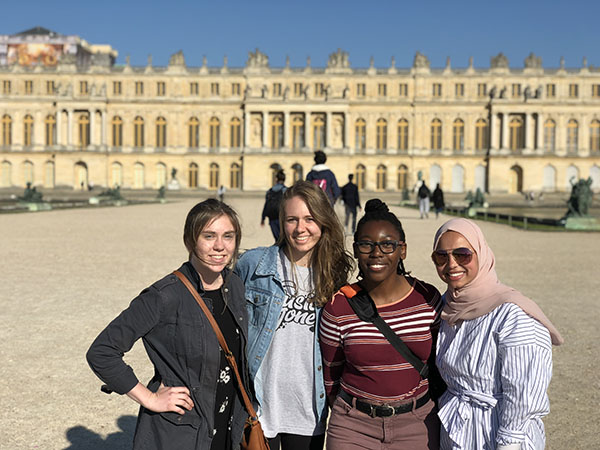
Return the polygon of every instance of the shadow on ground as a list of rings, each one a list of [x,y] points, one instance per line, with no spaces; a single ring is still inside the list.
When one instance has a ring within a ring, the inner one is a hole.
[[[117,421],[120,431],[108,435],[105,440],[101,435],[82,426],[75,426],[66,431],[66,436],[71,444],[63,450],[128,450],[132,448],[133,439],[137,418],[129,415],[127,416],[121,416]]]

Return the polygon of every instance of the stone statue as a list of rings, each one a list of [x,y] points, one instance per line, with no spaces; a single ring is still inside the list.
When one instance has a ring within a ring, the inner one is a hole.
[[[260,51],[257,47],[254,52],[249,52],[246,67],[259,68],[267,68],[269,64],[268,61],[268,56]]]
[[[560,69],[564,69],[565,67],[565,58],[562,56],[561,55],[560,62]]]
[[[535,92],[535,98],[541,98],[542,96],[543,89],[542,86],[538,86],[538,87]]]
[[[418,51],[417,51],[414,58],[413,64],[413,68],[426,68],[426,69],[430,68],[430,62],[428,58],[423,54]]]
[[[509,62],[507,57],[506,57],[502,52],[497,55],[496,56],[491,58],[491,64],[490,64],[492,69],[499,68],[509,68]]]
[[[472,206],[474,207],[478,207],[480,208],[484,206],[485,202],[485,198],[483,193],[479,186],[476,190],[473,200]]]
[[[31,187],[31,182],[27,182],[24,192],[23,196],[18,198],[21,202],[34,203],[42,202],[42,193],[38,192],[35,187]]]
[[[174,166],[171,171],[171,177],[174,181],[176,178],[177,170]]]
[[[126,55],[125,61],[126,59],[126,65],[129,66],[130,66],[130,55]]]
[[[115,201],[122,200],[123,200],[123,198],[120,191],[120,186],[118,185],[114,187],[116,188],[109,188],[103,191],[99,194],[99,197],[105,197],[109,200]]]
[[[571,194],[569,199],[567,202],[568,210],[565,217],[585,217],[589,216],[589,210],[591,206],[593,195],[591,187],[593,181],[591,177],[585,180],[580,178],[576,183],[573,176],[570,181],[572,188]]]
[[[532,51],[524,61],[525,68],[536,69],[541,69],[542,67],[542,61],[541,57],[536,56]]]
[[[337,52],[329,54],[329,58],[327,68],[333,68],[344,69],[350,67],[349,60],[349,56],[347,52],[343,51],[338,47]]]
[[[169,61],[169,66],[185,66],[185,60],[184,55],[182,50],[179,50],[179,51],[171,55]]]
[[[158,189],[157,198],[159,200],[164,200],[165,198],[166,193],[166,189],[164,185]]]
[[[147,60],[147,65],[148,67],[152,67],[152,65],[153,59],[151,54],[149,54]]]

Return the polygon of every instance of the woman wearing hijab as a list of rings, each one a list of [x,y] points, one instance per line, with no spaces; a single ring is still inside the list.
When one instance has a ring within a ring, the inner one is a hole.
[[[478,226],[470,220],[460,218],[447,221],[435,234],[432,258],[439,276],[448,286],[444,296],[443,319],[438,339],[436,364],[449,389],[440,399],[441,449],[493,449],[498,450],[543,449],[545,445],[544,425],[541,419],[550,412],[547,391],[552,371],[552,344],[560,345],[564,340],[537,304],[517,291],[499,282],[496,274],[494,256]]]

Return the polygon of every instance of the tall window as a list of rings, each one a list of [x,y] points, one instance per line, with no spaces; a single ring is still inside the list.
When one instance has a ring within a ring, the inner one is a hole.
[[[555,98],[556,96],[556,85],[552,83],[550,84],[546,84],[546,97],[549,98]]]
[[[398,122],[398,150],[407,150],[408,148],[409,131],[408,126],[408,121],[405,119],[400,119]]]
[[[199,148],[199,120],[195,117],[191,117],[188,122],[188,147],[193,148]]]
[[[239,83],[232,83],[231,87],[232,89],[232,96],[240,96],[241,94],[241,84]]]
[[[295,97],[299,97],[303,95],[303,83],[299,82],[295,82],[297,83],[294,83],[294,95]]]
[[[3,80],[2,86],[3,88],[3,94],[7,95],[11,93],[11,81],[9,80]]]
[[[191,188],[197,188],[198,186],[198,166],[197,164],[193,162],[189,164],[188,169],[188,187]]]
[[[404,189],[408,189],[408,168],[406,165],[402,164],[398,167],[397,178],[397,188],[399,191],[403,191]]]
[[[432,96],[435,98],[440,98],[442,95],[442,87],[441,83],[433,83],[432,90]]]
[[[590,127],[590,151],[595,152],[600,152],[600,121],[596,119],[591,122]]]
[[[122,82],[120,81],[114,81],[113,84],[113,95],[121,95],[122,93]]]
[[[80,148],[86,148],[90,143],[90,118],[88,113],[81,113],[78,118],[79,143]]]
[[[400,83],[399,86],[399,96],[402,97],[407,97],[408,95],[408,84],[406,83]]]
[[[89,86],[87,81],[80,81],[80,95],[85,95],[89,94]]]
[[[34,180],[34,167],[32,162],[30,161],[25,161],[22,166],[23,172],[23,180],[26,184],[29,183],[33,184]]]
[[[360,118],[356,120],[355,127],[355,146],[357,150],[364,150],[366,147],[366,123],[364,119]]]
[[[379,83],[378,86],[378,95],[381,97],[386,97],[387,95],[387,84],[383,83]]]
[[[366,84],[364,83],[358,83],[357,86],[357,97],[361,97],[359,98],[365,97],[366,93]]]
[[[163,117],[158,117],[155,124],[156,126],[156,147],[161,148],[165,148],[167,145],[167,120]]]
[[[214,82],[212,83],[211,84],[211,95],[216,96],[220,95],[219,94],[219,83]]]
[[[509,125],[510,134],[509,141],[509,148],[512,150],[516,150],[524,148],[524,131],[523,120],[519,117],[514,117],[510,120]]]
[[[141,116],[137,116],[134,120],[134,147],[144,147],[144,121]]]
[[[122,147],[123,143],[123,119],[119,116],[114,116],[111,121],[112,135],[112,147]]]
[[[46,83],[46,92],[48,95],[52,95],[55,94],[55,82],[52,80],[48,80]]]
[[[323,97],[325,94],[325,88],[324,83],[315,83],[315,96],[319,97]]]
[[[165,164],[161,162],[158,162],[155,167],[156,172],[156,177],[155,186],[157,189],[167,185],[167,169]]]
[[[315,114],[313,122],[313,149],[316,150],[323,149],[325,145],[325,138],[326,134],[325,125],[325,118],[323,114]]]
[[[442,122],[436,118],[431,123],[431,150],[440,150],[442,147]]]
[[[33,93],[33,81],[31,80],[26,80],[24,83],[25,90],[24,88],[25,94],[29,95]]]
[[[366,185],[366,169],[364,165],[363,164],[359,164],[356,168],[355,177],[357,186],[359,190],[364,190]]]
[[[597,99],[599,99],[600,97],[600,84],[593,84],[592,87],[592,98]]]
[[[547,119],[544,124],[544,149],[548,152],[554,152],[556,148],[556,123],[551,119]]]
[[[230,188],[235,189],[239,189],[241,185],[241,174],[240,165],[236,163],[232,163],[230,169]]]
[[[138,162],[134,164],[134,174],[133,187],[137,189],[143,189],[145,186],[145,168],[143,164]]]
[[[464,83],[457,83],[455,86],[455,94],[456,98],[462,98],[464,97],[465,87]]]
[[[45,146],[51,146],[56,145],[56,119],[54,115],[48,115],[45,119]]]
[[[195,96],[197,96],[199,92],[199,87],[198,82],[190,82],[189,86],[190,88],[190,95]]]
[[[166,92],[166,86],[165,82],[161,81],[158,81],[157,84],[157,96],[165,96]]]
[[[241,148],[241,122],[239,118],[235,117],[230,120],[230,146],[233,148]]]
[[[296,182],[304,179],[303,173],[303,169],[301,165],[297,163],[296,163],[292,165],[292,182],[294,183]]]
[[[464,122],[460,119],[456,119],[453,123],[453,149],[459,151],[464,150]]]
[[[305,147],[305,129],[304,120],[303,116],[299,114],[294,114],[291,119],[292,137],[292,149],[299,149]]]
[[[475,150],[483,150],[488,148],[489,142],[489,131],[488,124],[486,120],[481,118],[476,121],[475,128],[476,133],[475,140]]]
[[[136,81],[135,84],[135,94],[138,96],[142,96],[144,93],[144,83],[141,81]]]
[[[283,145],[283,116],[280,114],[270,114],[271,126],[271,148],[276,149],[280,149]]]
[[[23,141],[23,145],[26,146],[30,146],[32,145],[33,137],[33,129],[34,121],[32,116],[27,114],[24,118],[23,124],[24,128]]]
[[[209,122],[209,146],[214,149],[220,147],[220,122],[218,118],[212,117]]]
[[[2,118],[2,146],[8,146],[12,145],[12,120],[9,115],[5,114]]]
[[[512,96],[513,98],[517,98],[521,96],[521,84],[517,83],[513,83],[512,86]]]
[[[377,119],[376,128],[376,146],[377,150],[385,150],[387,147],[387,122],[384,118]]]
[[[215,163],[211,163],[209,169],[209,188],[212,189],[217,189],[219,185],[219,165]]]
[[[570,119],[567,125],[567,151],[572,152],[576,152],[578,149],[578,123],[575,119]]]
[[[2,162],[0,172],[0,186],[5,187],[11,187],[12,185],[12,166],[10,162],[6,160]]]
[[[113,162],[111,166],[111,186],[115,187],[118,186],[122,186],[123,182],[122,165],[118,162]]]
[[[282,96],[282,84],[280,83],[273,83],[272,90],[273,95],[274,97],[278,97]]]
[[[381,164],[377,166],[376,173],[376,190],[379,191],[383,191],[386,189],[387,185],[387,169],[385,165]]]
[[[578,84],[570,84],[569,87],[569,97],[572,98],[578,98]]]
[[[483,98],[487,96],[487,84],[485,83],[478,83],[477,88],[477,95],[479,98]]]

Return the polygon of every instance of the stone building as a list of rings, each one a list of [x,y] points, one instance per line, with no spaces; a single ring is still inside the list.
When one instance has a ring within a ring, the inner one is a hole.
[[[120,186],[126,188],[156,188],[168,184],[174,173],[181,188],[216,188],[223,183],[228,189],[263,190],[271,186],[276,169],[284,168],[290,181],[303,178],[313,164],[313,150],[322,149],[328,154],[328,163],[341,182],[352,172],[361,189],[372,191],[397,191],[414,188],[419,172],[432,187],[439,182],[445,191],[458,192],[488,187],[490,192],[563,191],[570,188],[569,179],[592,176],[595,190],[600,188],[600,70],[584,62],[580,68],[565,68],[563,59],[558,68],[543,68],[541,59],[532,53],[521,68],[513,68],[503,53],[492,58],[488,68],[474,68],[472,58],[466,68],[454,68],[448,59],[445,68],[432,69],[426,56],[417,52],[411,68],[396,68],[394,58],[388,68],[351,68],[348,54],[340,49],[330,55],[326,67],[312,67],[309,58],[304,67],[270,67],[268,56],[258,50],[249,53],[245,68],[228,67],[226,56],[220,66],[187,67],[182,51],[172,55],[167,67],[154,66],[149,56],[147,66],[115,65],[117,52],[107,45],[92,45],[77,36],[65,36],[39,27],[14,35],[0,35],[0,186],[24,186],[28,182],[42,186]]]

